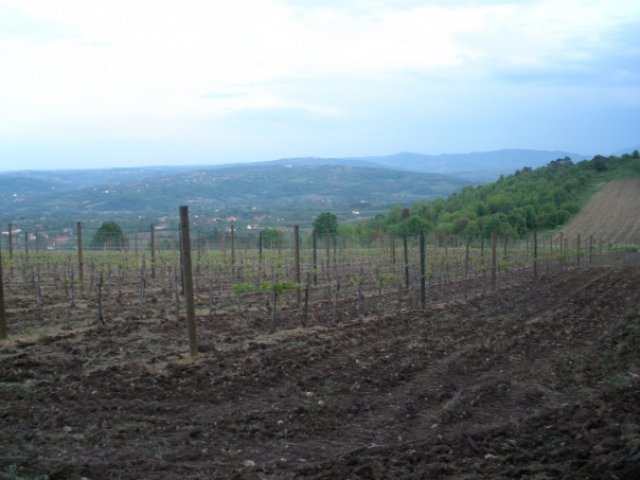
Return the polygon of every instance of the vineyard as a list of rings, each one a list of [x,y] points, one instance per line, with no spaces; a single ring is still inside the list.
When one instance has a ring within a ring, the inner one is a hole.
[[[215,245],[195,238],[181,250],[178,232],[152,233],[120,249],[71,249],[35,249],[16,241],[2,252],[7,338],[0,345],[0,478],[548,478],[562,475],[568,478],[636,478],[640,471],[640,367],[639,256],[637,246],[614,244],[609,237],[591,235],[474,239],[441,236],[381,237],[365,248],[339,238],[315,238],[295,227],[271,245],[232,234]],[[196,347],[191,351],[182,269],[185,251],[191,258]]]
[[[316,238],[310,234],[304,237],[297,227],[267,247],[256,237],[238,237],[235,232],[215,246],[196,239],[190,242],[195,307],[202,322],[214,322],[223,315],[252,317],[257,332],[317,324],[337,324],[341,318],[362,318],[392,310],[399,311],[469,297],[512,284],[534,281],[539,275],[577,266],[625,261],[637,248],[631,245],[613,243],[612,238],[577,235],[571,239],[563,233],[538,239],[536,235],[515,241],[509,238],[476,239],[440,236],[385,237],[366,248],[335,237]],[[134,249],[88,249],[77,242],[83,235],[80,229],[75,242],[79,249],[29,251],[28,245],[18,250],[15,243],[4,255],[4,288],[8,303],[11,334],[37,333],[53,319],[64,319],[67,324],[104,325],[122,318],[179,322],[184,319],[184,289],[178,232],[165,232],[166,242],[150,237],[146,244],[137,240]],[[24,318],[24,313],[36,320],[33,324]]]
[[[165,0],[99,1],[0,0],[0,480],[640,480],[640,0],[606,1],[498,0]]]

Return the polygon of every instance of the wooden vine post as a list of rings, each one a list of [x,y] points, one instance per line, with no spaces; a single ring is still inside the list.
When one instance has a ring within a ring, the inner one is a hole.
[[[471,239],[470,235],[466,235],[465,246],[464,267],[464,278],[465,286],[468,279],[469,264],[470,250],[470,245]]]
[[[478,225],[480,236],[481,243],[480,244],[480,264],[482,273],[484,278],[486,278],[485,262],[484,251],[485,242],[484,221],[484,217],[480,217],[478,220]]]
[[[6,314],[4,301],[3,280],[3,272],[2,263],[1,248],[0,250],[0,340],[7,338],[6,319]]]
[[[424,230],[420,230],[419,240],[420,246],[420,269],[421,275],[420,279],[421,299],[421,305],[423,309],[426,307],[426,245],[425,234]]]
[[[230,227],[231,239],[231,267],[232,275],[235,279],[235,274],[236,252],[236,228],[235,224],[232,223]]]
[[[396,264],[396,253],[395,238],[392,234],[390,237],[391,262],[394,267]]]
[[[9,274],[11,278],[13,275],[13,226],[10,222],[8,225],[8,243],[9,265]]]
[[[97,298],[96,302],[97,306],[97,321],[104,325],[105,323],[103,314],[102,303],[102,291],[104,284],[103,272],[101,271],[99,276],[99,280],[97,286]]]
[[[13,256],[13,226],[10,222],[8,225],[8,248],[10,264],[11,264],[11,260]]]
[[[533,271],[534,281],[537,281],[538,277],[538,245],[537,230],[533,230]]]
[[[301,269],[300,246],[300,238],[299,225],[294,225],[294,237],[295,259],[295,271],[296,293],[296,297],[298,305],[300,305],[302,300],[301,297]]]
[[[317,262],[317,236],[315,230],[314,231],[312,235],[312,246],[313,254],[312,252],[313,266],[313,285],[316,286],[317,284],[318,277],[317,276],[317,271],[318,267]]]
[[[83,280],[83,250],[82,227],[82,223],[78,221],[76,225],[77,233],[77,240],[78,262],[79,280],[81,287]]]
[[[405,281],[405,287],[408,291],[410,284],[409,269],[408,246],[408,232],[404,231],[402,236],[403,244],[404,273]],[[407,208],[403,209],[400,217],[404,219],[411,217],[410,209]]]
[[[192,357],[196,357],[198,353],[196,334],[194,294],[191,255],[191,245],[189,227],[189,219],[188,206],[180,206],[181,255],[183,279],[186,314],[190,354]]]
[[[326,267],[328,273],[330,270],[330,244],[331,236],[330,232],[325,232],[325,239],[326,259]],[[327,273],[328,277],[331,274]]]
[[[311,273],[307,271],[304,299],[303,313],[301,321],[303,327],[307,327],[308,317],[309,297],[310,291],[311,277]]]
[[[492,235],[492,253],[491,276],[491,285],[492,289],[495,289],[497,285],[497,267],[498,269],[497,262],[497,236],[495,232]]]
[[[155,224],[152,223],[150,226],[150,238],[151,260],[151,278],[155,279],[156,258],[155,243],[156,243],[155,238]]]

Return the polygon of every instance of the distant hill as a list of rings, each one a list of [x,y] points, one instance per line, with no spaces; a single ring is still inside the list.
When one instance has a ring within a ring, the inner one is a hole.
[[[201,166],[178,166],[0,173],[0,214],[4,223],[18,219],[40,219],[38,225],[67,222],[71,219],[97,222],[105,218],[120,218],[125,222],[144,222],[166,216],[173,219],[178,205],[189,204],[193,210],[209,217],[235,216],[241,223],[267,225],[297,221],[304,224],[320,211],[330,210],[338,214],[341,220],[371,217],[384,212],[394,205],[408,205],[415,202],[445,197],[467,185],[485,183],[527,167],[535,168],[560,158],[570,157],[575,163],[585,156],[568,152],[513,149],[461,154],[426,155],[406,152],[392,155],[345,158],[287,158],[266,162]]]
[[[640,144],[639,144],[632,146],[618,150],[612,153],[612,155],[619,156],[627,154],[631,154],[635,151],[640,151]]]
[[[575,161],[586,159],[585,155],[562,151],[553,151],[514,149],[505,149],[496,151],[450,154],[430,155],[406,152],[385,156],[374,156],[347,158],[319,158],[315,157],[282,159],[266,163],[300,165],[317,165],[330,164],[354,166],[371,166],[419,172],[437,173],[452,176],[476,183],[482,183],[495,180],[501,175],[512,173],[516,170],[526,167],[537,168],[557,159],[568,157]]]
[[[159,167],[118,168],[106,169],[42,170],[14,171],[7,173],[0,173],[0,196],[23,193],[46,194],[50,191],[63,192],[101,185],[126,183],[160,175],[174,175],[204,168],[192,166],[163,166]],[[28,189],[29,184],[39,188]]]
[[[351,167],[367,167],[374,168],[387,167],[383,163],[356,157],[355,158],[325,157],[299,157],[295,158],[286,158],[259,163],[265,165],[296,166],[316,166],[337,165]],[[398,169],[405,170],[404,168],[400,168]]]
[[[0,201],[7,200],[13,200],[27,196],[37,196],[51,194],[64,186],[55,179],[37,178],[28,176],[12,175],[0,175]]]
[[[429,172],[453,175],[477,182],[483,182],[495,180],[501,175],[512,173],[516,170],[526,167],[536,168],[545,165],[554,160],[567,157],[571,158],[574,162],[588,158],[584,155],[562,151],[550,151],[515,149],[505,149],[496,151],[433,155],[426,155],[411,153],[401,153],[386,157],[377,157],[380,165],[396,168],[400,167],[417,172]]]
[[[169,217],[176,216],[178,205],[190,205],[192,213],[221,218],[232,215],[240,218],[239,222],[265,224],[294,219],[303,219],[310,222],[318,212],[328,210],[341,214],[342,219],[371,216],[396,204],[409,204],[419,200],[445,196],[470,183],[463,180],[441,174],[419,173],[379,167],[272,162],[199,169],[195,167],[143,169],[127,169],[56,172],[26,172],[25,177],[0,175],[0,208],[4,216],[30,218],[38,217],[77,219],[89,218],[93,220],[110,217],[126,219]]]

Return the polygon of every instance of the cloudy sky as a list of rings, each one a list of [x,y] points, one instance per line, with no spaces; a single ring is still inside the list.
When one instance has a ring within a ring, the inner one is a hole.
[[[640,142],[640,2],[636,0],[415,1],[399,0],[0,0],[0,170],[174,164],[207,164],[301,156],[354,156],[412,151],[423,153],[452,153],[510,148],[561,149],[585,154],[608,153]]]

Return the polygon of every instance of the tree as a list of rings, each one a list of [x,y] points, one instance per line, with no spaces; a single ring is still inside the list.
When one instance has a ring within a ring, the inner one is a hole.
[[[98,229],[94,235],[91,242],[91,246],[95,248],[123,248],[125,245],[125,238],[122,229],[116,222],[110,221],[105,221]]]
[[[336,235],[338,231],[338,223],[336,215],[330,212],[323,212],[316,217],[313,223],[314,233],[319,237],[325,235]]]
[[[402,236],[413,236],[418,234],[422,229],[426,232],[430,230],[430,226],[428,222],[419,216],[415,215],[409,213],[409,216],[404,217],[395,227],[395,234]],[[408,209],[405,210],[409,211]]]
[[[593,164],[594,171],[595,170],[598,172],[602,172],[607,170],[608,169],[607,158],[603,156],[599,155],[597,155],[592,159],[591,163]]]
[[[278,246],[278,242],[282,240],[282,233],[278,229],[267,228],[262,230],[261,234],[262,236],[262,240],[264,248],[275,248]]]

